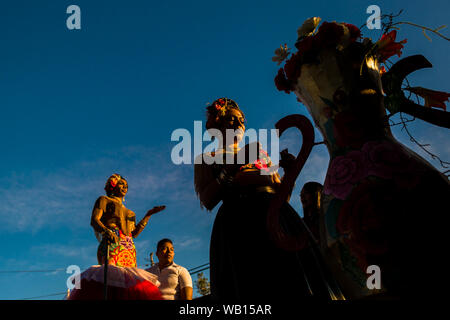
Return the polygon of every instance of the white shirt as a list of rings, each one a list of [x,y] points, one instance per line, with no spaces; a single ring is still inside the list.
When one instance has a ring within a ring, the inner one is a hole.
[[[174,263],[167,267],[160,270],[158,262],[155,265],[145,270],[157,276],[160,283],[159,289],[162,295],[163,299],[168,300],[180,300],[180,290],[186,287],[192,287],[192,280],[190,275],[187,269]]]

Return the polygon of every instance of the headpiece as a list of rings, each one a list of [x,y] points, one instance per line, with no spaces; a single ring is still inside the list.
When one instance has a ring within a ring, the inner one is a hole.
[[[126,180],[119,174],[113,174],[113,175],[109,177],[105,185],[105,188],[104,188],[108,196],[111,195],[112,192],[117,185],[117,183],[121,180]]]
[[[229,98],[224,97],[222,98],[216,99],[213,103],[207,106],[207,120],[206,127],[207,129],[215,127],[216,124],[219,123],[221,117],[225,116],[227,112],[231,109],[237,109],[243,114],[237,103],[233,100]]]

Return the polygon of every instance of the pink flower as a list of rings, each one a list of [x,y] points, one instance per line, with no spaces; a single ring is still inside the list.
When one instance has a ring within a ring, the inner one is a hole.
[[[371,141],[364,144],[362,151],[366,153],[368,158],[368,174],[387,179],[393,178],[395,172],[396,173],[407,172],[410,168],[411,160],[400,146],[400,145],[387,141]]]
[[[124,248],[128,250],[132,250],[135,249],[134,243],[132,239],[133,238],[129,236],[125,236],[125,237],[121,239],[120,243]]]
[[[266,161],[261,159],[259,159],[254,162],[254,163],[256,167],[257,168],[261,170],[261,169],[265,171],[269,171]]]
[[[324,192],[327,194],[331,194],[340,199],[345,200],[352,190],[354,185],[363,178],[367,176],[366,166],[367,164],[367,159],[365,154],[360,151],[350,151],[344,156],[339,156],[331,160],[324,185]]]

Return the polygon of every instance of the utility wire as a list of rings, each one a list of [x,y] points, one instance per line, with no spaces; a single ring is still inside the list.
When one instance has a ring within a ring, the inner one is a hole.
[[[190,269],[187,271],[192,272],[196,269],[207,266],[208,265],[210,264],[208,263],[201,265]]]
[[[55,269],[53,270],[12,270],[0,271],[0,273],[32,273],[47,272],[51,272],[62,271],[66,269]],[[187,270],[191,274],[195,274],[202,271],[209,269],[209,263],[207,263]],[[59,293],[55,293],[46,295],[31,297],[19,299],[16,300],[30,300],[49,297],[61,295],[62,295],[66,296],[67,292],[63,292]]]
[[[65,296],[68,293],[66,292],[60,292],[62,293],[57,293],[45,295],[32,297],[19,299],[20,300],[29,300],[43,298],[47,297],[63,295]]]
[[[210,267],[209,266],[202,269],[198,270],[197,270],[193,272],[188,272],[192,275],[198,273],[205,270],[209,269]]]
[[[59,269],[35,270],[0,270],[0,274],[17,273],[48,273],[65,271],[67,269],[61,268],[57,268]],[[196,272],[208,269],[209,267],[206,268],[201,270],[195,271],[196,269],[204,267],[209,265],[209,263],[208,263],[201,265],[187,270],[191,273],[196,273]],[[150,266],[147,264],[143,265],[139,265],[142,266]],[[85,269],[79,268],[83,270]]]
[[[13,273],[47,273],[63,271],[66,270],[61,268],[62,269],[46,270],[0,270],[0,274]]]

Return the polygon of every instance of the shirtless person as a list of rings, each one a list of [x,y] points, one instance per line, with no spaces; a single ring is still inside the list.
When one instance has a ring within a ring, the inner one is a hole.
[[[126,180],[118,174],[114,174],[108,180],[105,186],[106,196],[100,196],[96,202],[92,213],[91,224],[97,234],[102,234],[102,239],[98,249],[97,254],[99,264],[103,264],[105,260],[106,245],[108,248],[108,264],[125,267],[136,267],[136,253],[133,240],[140,234],[147,224],[152,215],[165,209],[165,206],[157,206],[149,210],[141,221],[136,226],[136,216],[134,212],[126,208],[123,204],[123,199],[128,190],[128,185]]]

